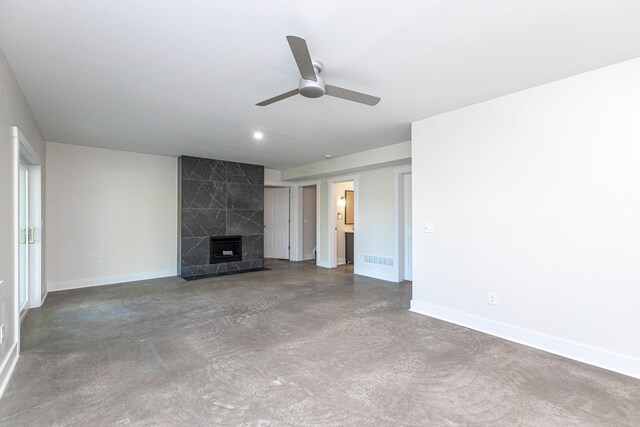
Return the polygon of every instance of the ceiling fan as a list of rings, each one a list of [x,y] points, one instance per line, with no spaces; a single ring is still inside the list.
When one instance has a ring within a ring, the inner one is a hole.
[[[308,98],[316,98],[327,95],[372,106],[377,105],[381,98],[326,84],[320,74],[323,69],[323,63],[317,60],[312,60],[305,40],[296,36],[287,36],[288,42],[301,75],[299,82],[299,88],[292,90],[256,104],[258,106],[266,106],[293,96],[299,94]]]

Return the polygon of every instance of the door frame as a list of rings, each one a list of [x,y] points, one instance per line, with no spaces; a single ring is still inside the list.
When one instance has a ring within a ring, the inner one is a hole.
[[[318,246],[318,240],[321,232],[320,223],[320,196],[321,180],[308,180],[292,182],[282,181],[265,181],[264,187],[287,187],[291,189],[290,200],[290,244],[291,248],[290,253],[290,261],[303,261],[302,246],[302,187],[316,185],[316,249]],[[319,256],[316,253],[316,265],[318,265]]]
[[[319,180],[317,183],[313,183],[306,185],[297,185],[293,188],[294,192],[294,199],[296,204],[294,210],[296,214],[292,223],[296,225],[293,229],[296,239],[296,244],[291,246],[296,249],[292,254],[292,261],[306,261],[303,247],[304,245],[304,234],[303,230],[304,224],[304,188],[311,187],[315,187],[315,207],[316,205],[315,214],[315,235],[316,239],[314,257],[309,259],[313,259],[318,260],[318,254],[317,254],[319,234],[320,232],[319,217],[320,189],[319,191],[320,183]]]
[[[15,299],[14,306],[16,310],[15,317],[15,331],[19,350],[20,336],[20,323],[30,308],[36,308],[41,306],[44,299],[42,295],[42,168],[41,159],[31,144],[18,127],[12,127],[13,149],[13,193],[14,213],[14,281]],[[34,237],[35,243],[29,245],[28,256],[28,270],[27,274],[28,288],[28,301],[27,308],[21,317],[19,301],[19,171],[21,158],[28,163],[28,216],[29,226],[34,228]]]
[[[18,269],[18,279],[17,283],[18,301],[17,311],[21,322],[24,320],[31,306],[30,301],[31,296],[30,281],[31,276],[30,267],[31,262],[30,257],[31,251],[29,245],[29,228],[31,228],[30,219],[30,175],[29,173],[30,165],[20,154],[18,166],[18,220],[18,256],[16,265]],[[23,170],[25,171],[26,198],[25,202],[26,216],[26,225],[25,234],[21,236],[21,230],[20,217],[24,215],[20,209],[20,200],[21,180],[20,176]],[[21,306],[20,301],[21,283],[20,279],[22,267],[20,264],[21,256],[20,258],[21,245],[24,244],[19,241],[24,240],[26,259],[25,277],[26,293],[26,299],[24,303],[24,307]]]
[[[320,219],[321,184],[321,180],[310,180],[298,182],[292,186],[292,244],[291,261],[304,261],[303,246],[303,187],[315,186],[316,190],[316,265],[318,265],[319,257],[317,251],[321,231],[320,224]]]
[[[394,184],[395,190],[394,217],[396,237],[396,260],[397,258],[396,282],[400,282],[404,280],[405,253],[404,246],[405,235],[404,224],[404,175],[412,174],[412,170],[411,165],[406,165],[400,167],[394,168]],[[412,215],[412,221],[415,222],[415,221]]]
[[[335,184],[348,181],[353,181],[354,187],[354,274],[358,272],[360,266],[359,243],[359,175],[343,175],[345,176],[334,177],[327,179],[328,189],[328,218],[327,225],[328,259],[329,263],[328,268],[337,268],[337,238],[336,233],[337,221],[336,217],[337,213],[336,208],[337,204],[335,188]]]

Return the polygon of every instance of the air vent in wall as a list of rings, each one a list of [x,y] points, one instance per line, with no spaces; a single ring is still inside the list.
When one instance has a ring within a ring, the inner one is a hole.
[[[392,258],[379,256],[369,255],[364,255],[364,261],[365,263],[381,265],[388,266],[394,266],[394,259]]]

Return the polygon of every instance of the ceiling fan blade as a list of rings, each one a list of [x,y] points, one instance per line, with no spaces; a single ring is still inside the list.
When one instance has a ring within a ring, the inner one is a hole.
[[[294,36],[287,36],[287,39],[301,75],[303,79],[317,81],[315,70],[309,52],[306,41],[300,37]]]
[[[325,87],[325,94],[331,96],[347,100],[364,104],[371,106],[378,104],[381,98],[350,90],[326,84]]]
[[[256,104],[256,106],[266,106],[276,102],[280,101],[298,94],[299,90],[298,89],[294,89],[294,90],[287,92],[266,100]]]

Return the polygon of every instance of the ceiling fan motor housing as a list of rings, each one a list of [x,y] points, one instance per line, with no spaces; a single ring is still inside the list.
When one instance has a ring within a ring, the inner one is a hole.
[[[299,84],[299,93],[303,96],[309,98],[317,98],[323,96],[325,93],[325,86],[324,79],[320,75],[316,74],[317,81],[310,80],[300,79]]]

